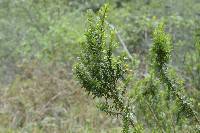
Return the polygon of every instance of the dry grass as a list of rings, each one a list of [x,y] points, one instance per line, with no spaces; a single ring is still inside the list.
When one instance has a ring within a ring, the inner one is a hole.
[[[0,132],[28,132],[63,133],[84,133],[112,132],[119,132],[119,121],[115,119],[110,119],[106,117],[106,115],[96,109],[95,105],[92,101],[90,97],[77,84],[71,77],[71,68],[69,67],[64,69],[64,66],[59,66],[55,64],[52,64],[47,67],[43,67],[36,62],[32,62],[31,65],[26,64],[20,65],[21,73],[18,75],[13,83],[7,87],[1,87],[0,92],[0,124]]]

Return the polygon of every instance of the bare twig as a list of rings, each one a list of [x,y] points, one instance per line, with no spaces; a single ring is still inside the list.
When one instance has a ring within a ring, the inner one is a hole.
[[[130,59],[132,60],[133,58],[128,49],[125,43],[121,37],[119,33],[116,29],[115,26],[107,21],[104,22],[113,30],[115,30],[116,35],[120,43],[127,54]],[[99,18],[99,17],[98,16],[98,18]]]
[[[110,28],[114,30],[115,28],[116,34],[116,35],[119,41],[123,48],[126,52],[129,58],[132,60],[133,58],[128,49],[125,43],[121,37],[119,33],[116,29],[114,25],[109,23],[107,20],[106,22],[109,26]]]
[[[160,128],[162,132],[163,133],[165,133],[165,131],[162,127],[159,122],[159,120],[154,111],[147,101],[144,102],[147,104],[147,105],[149,109],[153,116],[153,117],[157,124]]]

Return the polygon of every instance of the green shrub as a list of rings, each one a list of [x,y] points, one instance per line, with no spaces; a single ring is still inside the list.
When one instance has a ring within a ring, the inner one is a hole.
[[[122,88],[117,87],[121,81],[121,85],[126,80],[124,76],[126,72],[125,67],[125,56],[117,56],[119,57],[114,56],[112,52],[115,47],[115,43],[113,42],[114,38],[114,34],[112,30],[106,30],[106,15],[108,8],[107,4],[99,11],[99,19],[96,20],[90,12],[88,21],[89,23],[89,27],[86,33],[86,41],[82,47],[82,53],[78,62],[75,66],[74,69],[75,74],[81,83],[83,88],[85,88],[89,95],[91,93],[94,98],[97,97],[103,101],[97,106],[102,110],[107,113],[111,115],[122,116],[124,125],[124,131],[129,131],[129,125],[133,124],[130,118],[130,114],[129,103],[125,96],[124,96],[126,91],[124,87]]]
[[[82,50],[78,61],[74,66],[74,73],[82,86],[90,94],[95,98],[101,99],[97,107],[108,114],[111,115],[122,118],[123,128],[123,132],[127,133],[131,131],[136,132],[144,132],[149,130],[163,132],[170,132],[185,129],[180,127],[186,123],[189,131],[196,130],[199,124],[198,116],[194,110],[192,104],[188,98],[181,93],[183,93],[181,84],[177,81],[177,75],[174,80],[169,79],[174,75],[169,73],[168,63],[170,59],[172,48],[171,36],[164,32],[164,25],[162,24],[158,25],[153,34],[153,44],[150,53],[151,60],[150,75],[136,81],[134,87],[135,90],[131,90],[131,93],[127,88],[128,78],[127,66],[125,61],[125,56],[116,56],[113,54],[115,46],[114,39],[114,31],[110,30],[106,19],[106,15],[108,8],[106,4],[99,12],[97,17],[90,12],[88,19],[89,26],[87,31],[85,34],[86,38],[86,42],[82,44]],[[181,124],[178,123],[180,117],[185,117]],[[190,127],[189,124],[196,125]],[[167,120],[169,116],[171,121]],[[183,113],[185,115],[179,115]]]

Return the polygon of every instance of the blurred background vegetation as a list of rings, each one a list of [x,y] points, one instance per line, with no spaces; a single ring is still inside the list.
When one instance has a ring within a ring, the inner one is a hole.
[[[89,9],[97,12],[104,3],[110,3],[110,8],[108,20],[116,29],[125,43],[128,49],[135,59],[134,64],[137,64],[137,69],[133,69],[136,74],[136,78],[142,78],[147,75],[148,63],[149,63],[148,52],[152,42],[152,32],[156,25],[161,21],[166,24],[166,31],[172,35],[173,41],[173,52],[171,65],[183,82],[186,94],[191,97],[195,104],[195,107],[199,113],[200,101],[200,44],[195,43],[200,39],[200,0],[0,0],[0,132],[4,133],[9,132],[14,132],[53,133],[112,133],[121,132],[120,121],[115,118],[109,118],[104,114],[96,109],[95,104],[80,87],[74,79],[72,73],[72,67],[80,50],[80,44],[85,41],[84,33],[86,29],[87,11]],[[118,51],[123,51],[123,48],[119,45]],[[171,77],[175,75],[172,70]]]

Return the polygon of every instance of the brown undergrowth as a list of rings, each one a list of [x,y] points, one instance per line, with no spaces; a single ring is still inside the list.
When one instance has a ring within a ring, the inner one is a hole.
[[[118,121],[114,119],[112,120],[105,117],[105,115],[98,111],[95,107],[91,100],[83,90],[77,84],[73,79],[71,75],[71,70],[70,65],[65,65],[51,64],[43,66],[36,61],[33,61],[19,66],[21,71],[16,77],[12,84],[6,87],[1,87],[0,92],[1,97],[0,98],[0,121],[1,125],[0,128],[0,132],[17,132],[15,131],[24,132],[45,132],[49,133],[56,132],[54,133],[71,132],[81,133],[84,132],[107,132],[111,131],[118,132],[111,128],[116,127],[117,129]]]

